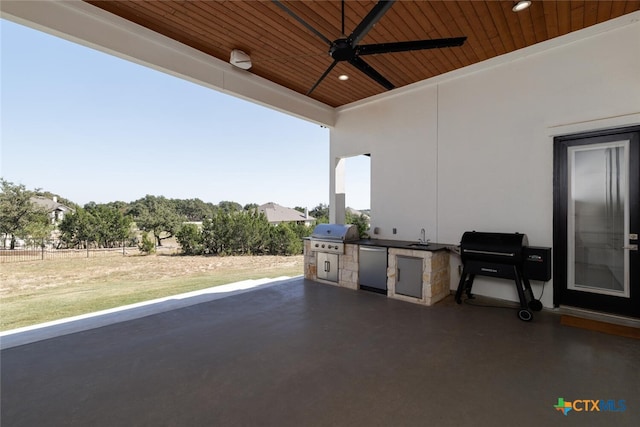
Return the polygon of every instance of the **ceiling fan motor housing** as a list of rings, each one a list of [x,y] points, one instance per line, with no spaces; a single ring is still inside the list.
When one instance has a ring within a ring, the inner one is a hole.
[[[351,60],[355,57],[356,51],[351,45],[351,42],[347,39],[338,39],[332,42],[329,53],[332,58],[337,61],[347,61]]]

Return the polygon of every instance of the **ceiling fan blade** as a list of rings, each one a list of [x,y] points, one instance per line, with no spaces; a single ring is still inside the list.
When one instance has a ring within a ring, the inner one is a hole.
[[[331,71],[337,64],[340,61],[336,60],[328,67],[328,68],[323,74],[309,90],[306,94],[306,95],[310,95],[320,83]]]
[[[355,47],[359,42],[383,16],[393,4],[396,0],[380,0],[374,7],[365,17],[351,34],[348,39],[352,47]]]
[[[352,59],[348,62],[357,68],[371,78],[388,90],[394,89],[396,87],[379,73],[363,60],[357,56]]]
[[[342,0],[341,3],[341,32],[342,36],[345,36],[345,31],[344,27],[345,21],[345,4],[344,0]]]
[[[356,51],[358,55],[367,55],[396,52],[404,52],[409,51],[431,49],[451,47],[462,46],[467,38],[465,37],[459,37],[457,38],[448,38],[428,40],[424,40],[397,42],[375,44],[363,45],[358,46]]]
[[[326,37],[321,33],[297,15],[291,10],[278,0],[272,0],[278,7],[289,15],[314,34],[323,40],[327,45],[331,46],[332,42]]]

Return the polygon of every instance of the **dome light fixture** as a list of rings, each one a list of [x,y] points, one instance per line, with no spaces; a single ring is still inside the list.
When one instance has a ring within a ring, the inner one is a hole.
[[[342,74],[338,76],[338,79],[342,81],[345,81],[349,79],[349,76],[345,74]]]
[[[244,52],[238,49],[232,49],[230,57],[230,63],[236,67],[241,68],[239,69],[247,70],[251,68],[252,64],[250,56]]]
[[[526,9],[531,6],[531,3],[533,3],[529,0],[520,0],[513,6],[512,11],[517,12],[519,12]]]

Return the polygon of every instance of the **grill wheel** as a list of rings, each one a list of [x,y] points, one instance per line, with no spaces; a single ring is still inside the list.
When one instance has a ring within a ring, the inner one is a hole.
[[[524,309],[520,309],[518,312],[518,318],[524,321],[531,321],[533,316],[532,317],[532,313],[529,311]]]

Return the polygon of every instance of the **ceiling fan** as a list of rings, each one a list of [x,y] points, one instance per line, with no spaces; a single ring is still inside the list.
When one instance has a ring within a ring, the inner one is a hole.
[[[388,90],[396,88],[393,84],[364,61],[360,56],[388,53],[461,46],[466,41],[466,37],[447,38],[359,45],[359,43],[392,6],[395,0],[380,0],[356,27],[349,36],[331,41],[321,33],[297,15],[279,0],[272,0],[277,6],[329,45],[329,54],[334,61],[310,89],[306,95],[310,95],[323,80],[339,62],[346,61]],[[344,37],[344,1],[342,0],[342,33]]]

